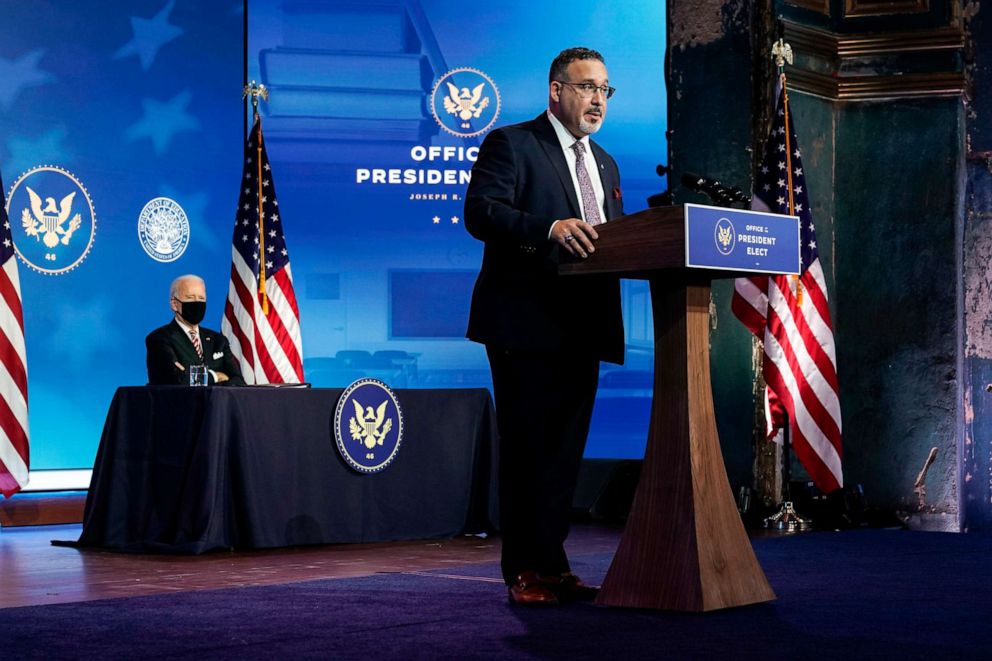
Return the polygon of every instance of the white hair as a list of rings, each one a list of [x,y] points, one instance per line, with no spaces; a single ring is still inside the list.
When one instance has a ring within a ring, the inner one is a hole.
[[[205,286],[205,281],[200,276],[193,274],[186,274],[178,277],[173,280],[170,286],[170,299],[177,298],[177,296],[181,283],[188,280],[198,281]]]

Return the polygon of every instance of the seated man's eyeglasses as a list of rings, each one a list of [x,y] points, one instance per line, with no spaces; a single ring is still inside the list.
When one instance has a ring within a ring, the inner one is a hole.
[[[560,84],[573,87],[582,98],[592,98],[597,92],[602,93],[607,100],[612,97],[616,90],[615,88],[607,85],[597,86],[592,83],[587,82],[579,83],[573,83],[565,81],[557,80]]]

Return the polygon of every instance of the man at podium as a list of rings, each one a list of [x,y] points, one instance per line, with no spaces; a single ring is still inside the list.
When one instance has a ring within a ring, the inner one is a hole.
[[[593,598],[596,592],[571,573],[563,545],[568,534],[571,505],[597,390],[600,360],[623,363],[624,337],[618,280],[557,277],[556,268],[561,251],[583,258],[595,250],[596,225],[623,215],[619,172],[614,159],[588,137],[601,128],[614,88],[610,86],[602,54],[586,48],[571,48],[561,52],[550,66],[548,109],[533,120],[491,131],[481,146],[466,197],[464,218],[467,231],[485,243],[483,262],[473,293],[467,338],[486,345],[491,368],[500,437],[500,526],[502,537],[502,571],[513,604],[548,605]]]

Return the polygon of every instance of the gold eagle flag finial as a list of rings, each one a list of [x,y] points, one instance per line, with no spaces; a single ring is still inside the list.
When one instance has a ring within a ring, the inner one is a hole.
[[[784,41],[781,37],[772,47],[772,57],[774,58],[776,65],[780,70],[783,69],[786,63],[792,65],[794,60],[791,45]]]
[[[266,85],[252,81],[243,87],[243,100],[251,96],[253,114],[258,130],[258,137],[256,146],[257,154],[256,166],[257,165],[258,204],[259,254],[258,293],[261,300],[263,314],[267,316],[269,312],[269,300],[266,293],[264,211],[263,203],[262,150],[261,119],[258,110],[258,101],[259,97],[268,102],[269,94]]]
[[[269,98],[268,88],[264,84],[258,83],[253,79],[249,84],[245,85],[243,89],[243,99],[251,97],[252,108],[255,113],[257,113],[258,105],[258,99],[261,98],[267,102]]]

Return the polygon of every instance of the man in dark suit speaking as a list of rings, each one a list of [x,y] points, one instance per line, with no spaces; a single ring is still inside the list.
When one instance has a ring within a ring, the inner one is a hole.
[[[170,305],[175,317],[170,323],[155,330],[146,337],[146,358],[149,383],[154,385],[189,384],[189,365],[205,365],[208,371],[208,384],[245,385],[239,367],[231,354],[228,340],[218,332],[204,328],[199,325],[205,315],[206,305],[205,283],[199,276],[185,275],[174,280],[170,288]]]
[[[622,364],[624,349],[619,283],[615,280],[558,277],[556,267],[561,250],[583,258],[595,250],[596,225],[623,215],[619,173],[614,159],[588,137],[602,126],[612,93],[602,55],[587,48],[570,48],[557,55],[550,68],[548,110],[533,120],[493,131],[482,144],[467,193],[464,213],[466,229],[485,244],[482,267],[474,289],[467,337],[485,345],[491,366],[500,438],[500,526],[502,537],[502,572],[514,604],[549,605],[595,597],[595,591],[572,574],[563,546],[568,533],[570,510],[597,389],[600,359]]]

